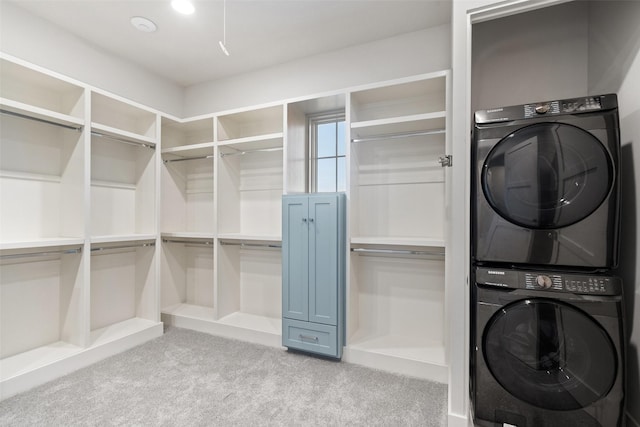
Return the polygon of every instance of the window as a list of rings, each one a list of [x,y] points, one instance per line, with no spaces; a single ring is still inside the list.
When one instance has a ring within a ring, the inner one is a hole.
[[[309,117],[310,164],[309,168],[310,192],[334,192],[346,190],[346,167],[345,120],[344,113],[328,113]]]

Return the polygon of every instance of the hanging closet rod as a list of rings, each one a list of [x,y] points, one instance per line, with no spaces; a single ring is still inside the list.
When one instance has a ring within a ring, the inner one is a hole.
[[[266,148],[249,150],[239,151],[228,153],[223,153],[221,152],[220,156],[223,157],[237,155],[243,155],[255,152],[263,152],[282,151],[284,147],[274,147],[272,148]]]
[[[207,155],[205,156],[184,157],[180,158],[172,159],[167,159],[163,160],[164,163],[168,163],[184,161],[192,160],[209,159],[215,157],[212,155]]]
[[[0,259],[12,259],[16,258],[37,257],[48,256],[52,255],[65,254],[76,254],[81,253],[82,250],[79,246],[78,248],[49,251],[32,252],[12,254],[0,255]]]
[[[357,248],[351,248],[352,252],[362,253],[383,254],[391,254],[414,255],[427,255],[443,257],[445,256],[445,251],[432,251],[410,250],[388,249],[379,249]]]
[[[365,142],[377,140],[392,139],[402,138],[416,136],[420,136],[442,134],[446,132],[446,129],[436,129],[434,130],[427,130],[419,131],[403,132],[387,134],[375,135],[360,138],[356,138],[350,139],[354,143]]]
[[[91,135],[94,136],[103,138],[123,143],[131,145],[140,146],[146,148],[155,149],[155,145],[153,144],[140,142],[114,136],[95,131],[91,131]]]
[[[252,247],[276,248],[281,248],[282,246],[278,244],[256,243],[246,243],[226,242],[220,242],[221,245],[228,246]]]
[[[204,241],[192,241],[188,240],[170,239],[163,239],[162,241],[166,243],[175,243],[194,244],[210,246],[213,245],[213,241],[208,241],[210,240]]]
[[[104,251],[108,250],[121,249],[125,249],[141,247],[148,247],[155,246],[155,242],[149,242],[151,243],[133,244],[127,245],[113,246],[105,247],[91,248],[91,252]]]
[[[12,116],[20,118],[34,121],[46,124],[60,127],[80,132],[84,127],[80,125],[69,125],[52,121],[31,116],[7,110],[0,109],[0,113],[6,115]]]

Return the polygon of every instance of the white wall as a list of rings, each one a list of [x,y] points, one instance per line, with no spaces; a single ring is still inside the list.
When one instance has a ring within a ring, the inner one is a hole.
[[[590,5],[590,39],[589,86],[592,93],[602,93],[613,92],[618,94],[622,152],[622,162],[621,166],[622,182],[621,246],[619,275],[623,278],[626,302],[626,324],[629,343],[627,350],[627,411],[632,420],[627,426],[640,426],[640,284],[640,253],[638,246],[640,242],[638,217],[640,210],[640,120],[640,30],[640,2],[618,1],[595,2]]]
[[[249,73],[192,86],[185,91],[185,116],[192,116],[310,95],[341,89],[352,86],[451,68],[451,37],[449,25],[444,25],[310,57]]]
[[[577,97],[586,94],[588,83],[588,2],[572,2],[484,22],[473,25],[472,76],[471,101],[472,111],[531,102]]]
[[[178,116],[182,116],[183,88],[148,71],[120,59],[115,56],[100,50],[81,39],[7,1],[0,1],[0,50],[5,53],[67,76],[88,84],[114,93],[158,110]]]

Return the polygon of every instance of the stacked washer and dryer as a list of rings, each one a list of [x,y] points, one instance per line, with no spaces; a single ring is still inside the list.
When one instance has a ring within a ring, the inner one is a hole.
[[[623,328],[622,282],[611,273],[617,264],[619,225],[619,167],[620,145],[616,95],[602,95],[476,111],[472,152],[472,299],[470,390],[474,422],[477,426],[560,427],[610,427],[623,425],[625,377],[625,340]]]

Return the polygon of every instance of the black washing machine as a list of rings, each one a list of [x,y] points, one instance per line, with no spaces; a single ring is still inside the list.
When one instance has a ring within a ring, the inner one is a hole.
[[[479,267],[474,270],[471,359],[471,401],[475,426],[562,427],[611,427],[623,425],[625,348],[624,344],[622,290],[621,283],[617,277],[591,274],[579,274],[545,270],[539,271]]]
[[[490,263],[506,263],[514,266],[525,265],[579,268],[602,271],[616,266],[618,247],[619,187],[619,159],[620,147],[617,102],[616,95],[612,94],[507,107],[476,112],[472,156],[472,259],[475,264]]]

